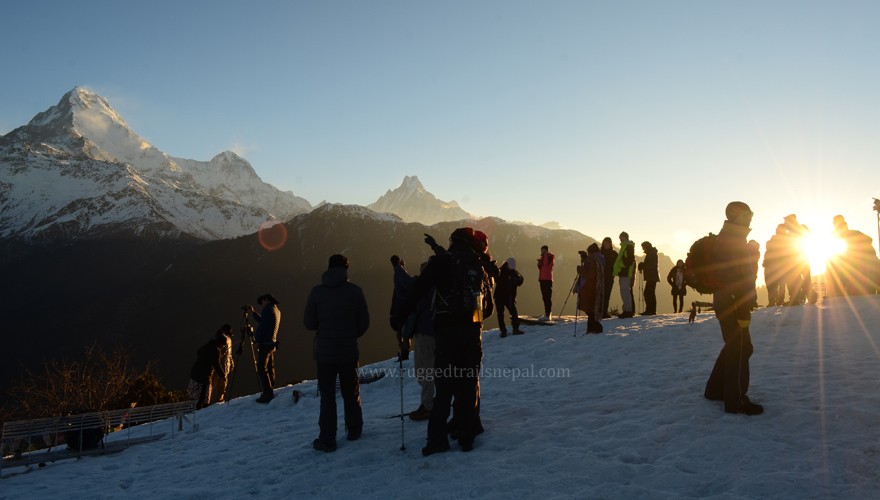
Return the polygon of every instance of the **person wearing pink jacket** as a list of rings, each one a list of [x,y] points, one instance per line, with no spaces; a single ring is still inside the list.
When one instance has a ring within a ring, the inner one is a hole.
[[[541,254],[537,261],[537,265],[539,269],[539,281],[544,307],[544,315],[537,319],[543,321],[548,321],[551,319],[552,301],[553,269],[555,261],[555,256],[549,250],[548,245],[541,246]]]

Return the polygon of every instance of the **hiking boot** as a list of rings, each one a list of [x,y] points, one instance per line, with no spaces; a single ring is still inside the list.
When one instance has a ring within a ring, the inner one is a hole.
[[[617,317],[621,319],[631,318],[634,317],[634,313],[632,312],[624,312],[620,314],[619,313]]]
[[[512,333],[514,335],[521,335],[525,333],[525,332],[519,329],[515,329]]]
[[[448,442],[443,442],[439,443],[430,443],[421,450],[422,455],[426,457],[436,453],[440,453],[448,451],[450,448]]]
[[[549,315],[544,315],[537,318],[537,321],[549,321],[550,319]]]
[[[330,443],[322,441],[321,439],[315,439],[313,442],[313,448],[318,451],[331,452],[335,451],[337,447],[335,442]]]
[[[725,405],[725,412],[733,414],[743,414],[751,416],[758,415],[762,414],[764,410],[763,406],[747,401],[736,408],[729,408]]]
[[[414,421],[421,421],[426,420],[430,418],[432,412],[421,404],[418,409],[414,411],[409,414],[409,418]]]
[[[460,448],[462,452],[468,452],[472,451],[474,447],[473,442],[473,440],[467,441],[463,440],[459,440],[459,442]]]
[[[613,316],[609,315],[611,314],[605,313],[602,315],[602,319],[609,319]]]
[[[259,397],[259,398],[255,400],[257,403],[264,404],[268,404],[273,398],[274,400],[274,396],[264,394]]]
[[[507,332],[505,331],[501,331],[499,335],[502,339],[503,338],[507,336]]]
[[[350,430],[347,434],[347,440],[350,441],[354,441],[360,438],[362,434],[362,430],[360,429],[353,429],[355,430]]]

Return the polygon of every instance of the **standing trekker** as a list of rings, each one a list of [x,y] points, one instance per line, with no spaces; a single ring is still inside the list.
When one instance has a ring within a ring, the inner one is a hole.
[[[609,305],[615,277],[614,269],[614,265],[617,259],[618,253],[613,249],[612,238],[606,237],[602,240],[601,251],[604,261],[604,281],[603,304],[603,310],[602,319],[607,319],[611,317],[609,313]]]
[[[261,309],[260,313],[256,312],[252,306],[248,305],[248,309],[254,319],[258,324],[254,334],[254,342],[258,345],[257,356],[257,371],[261,386],[262,394],[255,402],[265,404],[270,402],[274,397],[274,386],[275,378],[274,355],[277,348],[277,336],[281,319],[281,314],[278,307],[279,303],[271,294],[265,294],[257,297],[257,302]]]
[[[547,245],[541,246],[541,254],[537,261],[537,266],[539,269],[539,281],[542,298],[544,306],[544,315],[538,318],[539,321],[548,321],[552,319],[551,311],[552,307],[553,270],[555,262],[555,256],[550,252]]]
[[[721,328],[724,343],[705,387],[704,396],[709,400],[724,401],[724,412],[756,415],[763,413],[763,407],[750,401],[747,395],[750,380],[749,359],[753,352],[749,328],[751,317],[751,308],[754,303],[756,270],[753,251],[746,240],[753,215],[749,205],[735,200],[726,206],[726,220],[716,238],[711,251],[712,265],[719,284],[714,292],[713,307]]]
[[[230,325],[224,324],[217,333],[217,340],[220,357],[220,370],[214,372],[211,378],[211,394],[210,403],[221,402],[225,401],[225,397],[228,383],[229,375],[233,370],[235,364],[232,353],[233,343],[232,339],[233,333]]]
[[[603,333],[603,327],[601,323],[604,291],[604,267],[603,257],[596,243],[591,243],[586,252],[579,251],[581,258],[581,265],[577,266],[577,272],[579,277],[577,289],[578,297],[577,307],[586,313],[588,318],[586,333],[598,334]]]
[[[785,295],[786,251],[786,228],[784,224],[779,224],[776,229],[776,233],[766,242],[763,264],[764,270],[764,277],[767,288],[768,298],[768,307],[781,306],[785,303]]]
[[[784,304],[787,306],[803,305],[807,301],[811,287],[811,278],[809,262],[802,248],[802,242],[809,232],[807,227],[797,221],[796,214],[791,214],[784,217],[784,225],[787,231],[786,247],[787,261],[784,266],[787,270],[786,281],[790,300]]]
[[[222,400],[228,373],[227,357],[231,359],[230,349],[232,332],[230,324],[224,324],[214,335],[211,339],[197,350],[197,358],[190,371],[190,380],[187,390],[188,398],[197,401],[196,409],[200,409],[212,404],[213,400]],[[222,379],[222,388],[213,389],[213,378]]]
[[[409,314],[399,328],[400,334],[403,338],[412,339],[414,343],[414,356],[413,367],[415,371],[417,383],[421,386],[419,407],[408,414],[409,418],[415,421],[425,420],[430,417],[433,406],[434,389],[433,374],[434,369],[435,347],[433,323],[433,315],[431,309],[431,298],[429,294],[421,298],[415,311]],[[395,274],[395,299],[400,298],[400,303],[396,306],[392,305],[391,323],[393,328],[397,325],[400,314],[405,304],[416,278],[408,274],[403,265],[403,260],[395,255],[390,258]],[[423,262],[420,267],[420,272],[424,270],[428,262]],[[405,293],[399,296],[397,293],[398,285]]]
[[[643,262],[639,264],[640,271],[644,272],[645,287],[644,291],[645,305],[645,311],[640,314],[644,315],[656,315],[657,300],[656,299],[656,286],[660,280],[659,273],[659,269],[658,250],[652,246],[650,242],[646,241],[640,245],[645,254],[645,258]]]
[[[667,282],[671,287],[671,291],[674,310],[675,313],[679,313],[683,312],[684,298],[686,294],[685,267],[685,262],[680,259],[676,262],[676,266],[671,269],[667,276]]]
[[[348,280],[349,262],[345,256],[336,253],[329,258],[327,271],[323,273],[320,284],[313,287],[308,297],[304,314],[304,325],[306,329],[316,331],[314,357],[317,364],[317,377],[320,394],[319,437],[313,441],[313,447],[320,451],[331,452],[336,450],[337,413],[336,400],[336,379],[339,378],[341,395],[344,403],[344,416],[348,441],[354,441],[361,437],[363,421],[359,390],[358,367],[359,354],[357,341],[369,328],[369,315],[367,305],[362,289]]]
[[[499,275],[494,292],[495,305],[497,310],[500,333],[500,337],[507,337],[507,330],[504,319],[505,308],[510,312],[513,331],[513,335],[518,335],[524,333],[519,327],[520,326],[516,303],[517,288],[522,285],[524,280],[522,275],[516,269],[516,259],[510,256],[501,267]]]
[[[624,231],[620,233],[619,238],[621,246],[613,268],[614,275],[618,277],[619,281],[620,295],[623,302],[623,311],[617,316],[620,318],[632,318],[634,315],[634,299],[632,287],[635,274],[635,268],[634,243],[630,241],[628,233]]]
[[[405,262],[396,255],[392,255],[390,259],[393,269],[393,288],[390,315],[391,319],[396,316],[397,310],[401,308],[403,303],[408,295],[411,287],[415,279],[408,274],[405,269]],[[398,361],[409,360],[409,352],[411,347],[410,338],[403,335],[401,328],[395,331],[398,348]]]
[[[436,348],[435,355],[435,396],[427,434],[427,445],[421,450],[424,456],[449,450],[447,420],[453,395],[456,399],[457,436],[462,451],[472,451],[475,437],[478,433],[477,404],[479,373],[482,360],[481,334],[484,311],[481,291],[489,278],[484,266],[483,251],[475,240],[473,228],[463,227],[451,232],[449,251],[433,256],[414,284],[412,294],[403,313],[414,310],[419,300],[430,293],[434,296],[433,305]]]

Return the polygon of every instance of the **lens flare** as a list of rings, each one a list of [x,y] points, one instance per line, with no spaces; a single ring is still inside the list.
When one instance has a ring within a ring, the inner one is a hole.
[[[261,224],[258,233],[259,244],[267,251],[275,251],[283,248],[287,241],[288,233],[285,224],[278,220],[270,220]]]
[[[846,243],[841,239],[830,234],[811,232],[804,237],[801,243],[802,250],[809,262],[812,275],[824,274],[828,261],[846,251]]]

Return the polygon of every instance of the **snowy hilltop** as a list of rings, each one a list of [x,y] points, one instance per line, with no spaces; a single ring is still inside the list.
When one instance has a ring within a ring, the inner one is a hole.
[[[426,423],[390,418],[401,409],[398,363],[392,359],[361,368],[366,373],[386,372],[385,378],[361,387],[365,425],[362,438],[351,443],[340,436],[336,453],[316,452],[310,443],[317,436],[319,403],[312,380],[279,389],[268,406],[255,404],[256,394],[196,412],[197,430],[130,448],[116,455],[52,463],[43,468],[4,470],[0,498],[304,498],[400,498],[596,498],[631,499],[728,498],[876,498],[880,487],[877,469],[880,400],[876,372],[880,339],[880,296],[826,299],[817,306],[760,309],[754,313],[751,328],[755,350],[751,364],[751,399],[765,405],[765,414],[753,417],[723,413],[722,403],[703,399],[703,388],[723,341],[714,315],[702,312],[691,325],[684,314],[604,321],[605,334],[584,335],[585,323],[571,318],[555,327],[525,326],[525,336],[499,338],[497,329],[484,331],[481,416],[485,429],[471,453],[462,453],[454,443],[451,451],[423,458],[419,451],[425,443]],[[418,406],[418,385],[407,373],[402,379],[405,412]],[[291,396],[295,389],[305,396],[296,404]],[[241,357],[244,374],[250,363]]]
[[[407,222],[417,222],[428,226],[441,222],[457,221],[474,219],[475,217],[462,209],[455,201],[446,202],[438,199],[424,188],[417,176],[406,176],[400,186],[393,190],[389,190],[375,202],[367,206],[377,212],[383,212],[395,214]]]
[[[271,218],[284,220],[312,209],[307,201],[263,182],[247,161],[227,151],[206,162],[174,158],[156,148],[134,132],[101,95],[77,86],[62,97],[58,104],[35,116],[31,121],[0,138],[0,237],[11,237],[34,241],[73,240],[85,237],[124,233],[170,237],[186,236],[204,240],[229,238],[256,232],[260,224]]]

